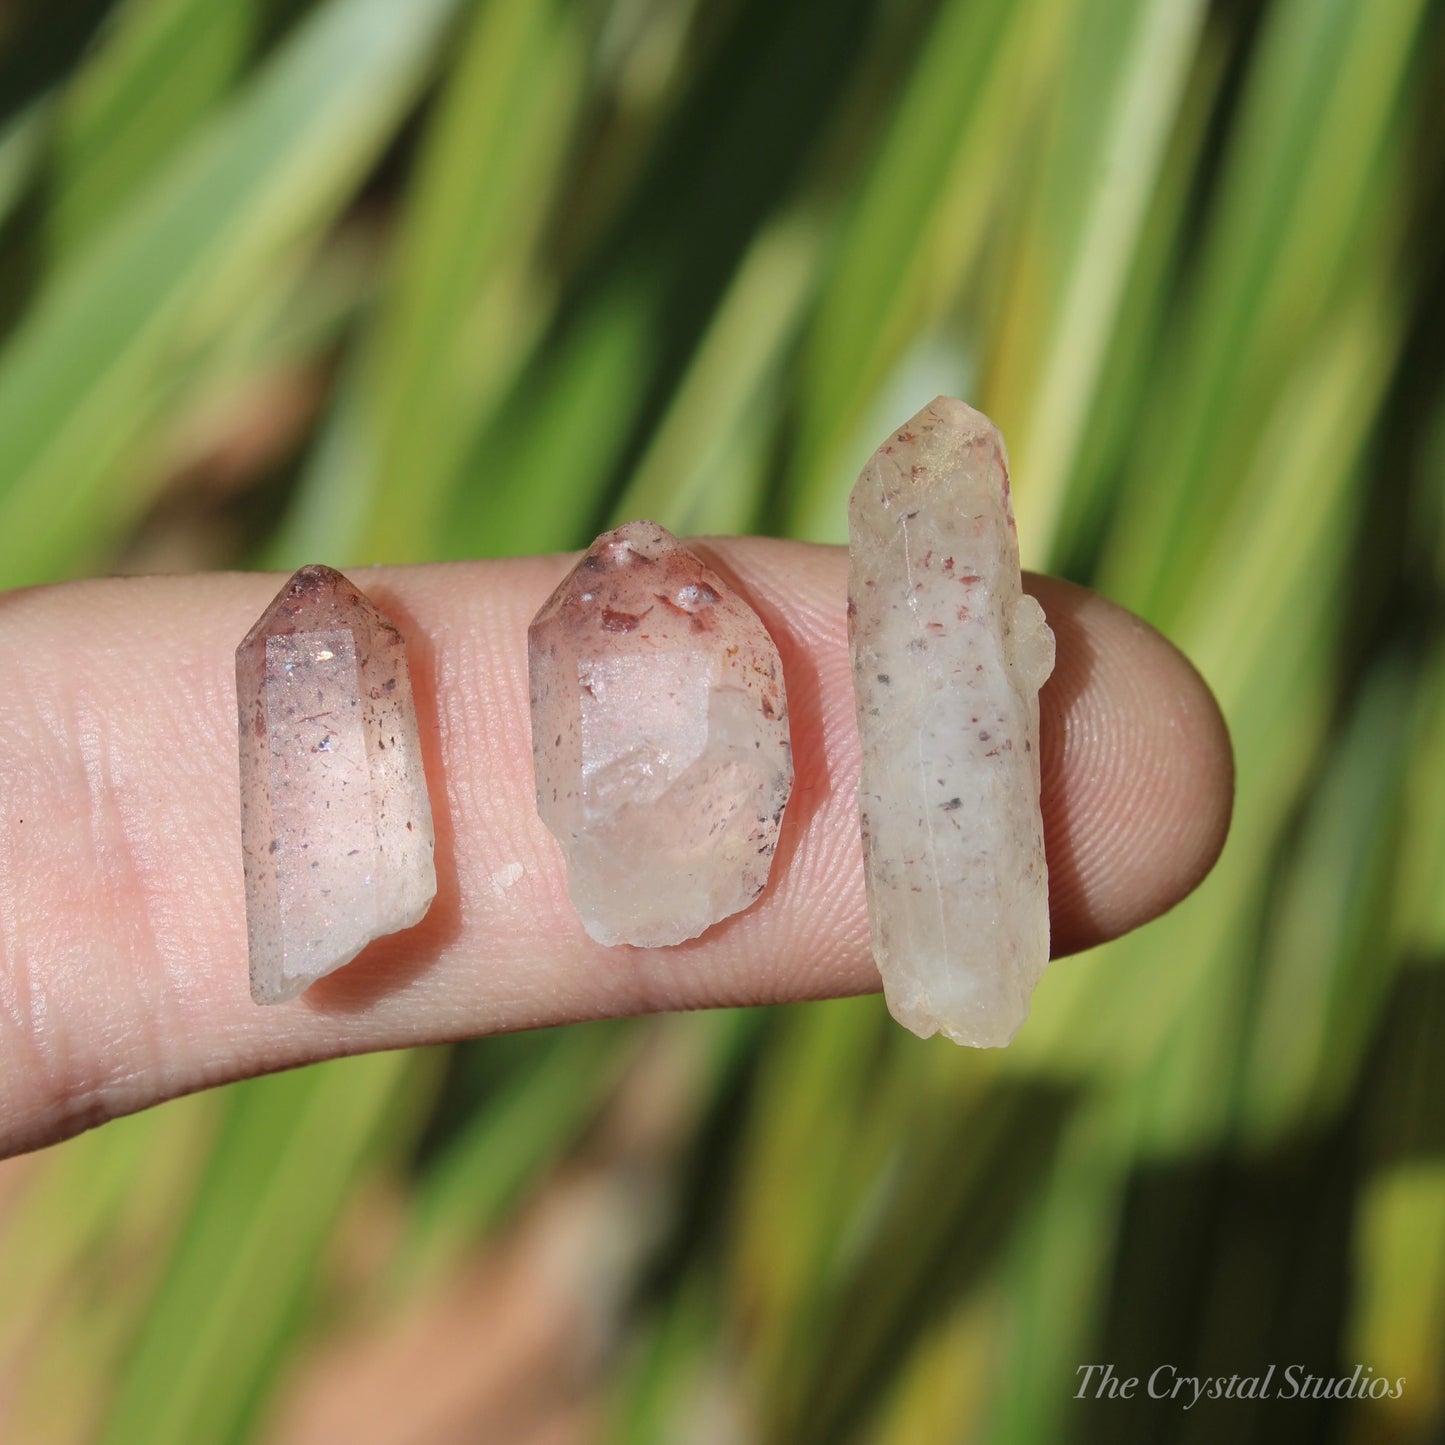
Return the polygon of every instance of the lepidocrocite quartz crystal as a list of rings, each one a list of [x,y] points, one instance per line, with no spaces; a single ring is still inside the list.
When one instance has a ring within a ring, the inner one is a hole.
[[[1037,601],[1023,591],[1005,451],[996,426],[962,402],[941,396],[886,439],[863,469],[850,498],[849,629],[862,762],[859,798],[872,943],[890,1009],[897,1020],[923,1037],[939,1031],[960,1044],[990,1046],[1007,1044],[1027,1016],[1030,998],[1049,958],[1048,884],[1040,811],[1039,690],[1052,671],[1055,641]]]
[[[600,943],[656,947],[681,943],[752,904],[765,887],[793,777],[783,672],[777,648],[757,615],[727,583],[664,528],[639,520],[600,536],[538,612],[529,633],[532,734],[538,809],[565,854],[570,895],[588,934]]]

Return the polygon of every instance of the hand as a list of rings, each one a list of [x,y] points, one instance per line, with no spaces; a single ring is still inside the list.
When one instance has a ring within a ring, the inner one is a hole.
[[[235,732],[234,647],[280,586],[276,576],[230,574],[82,582],[0,596],[0,1156],[41,1145],[189,1090],[337,1055],[653,1010],[826,998],[877,988],[866,923],[855,796],[858,757],[845,634],[845,554],[839,549],[763,540],[723,540],[704,548],[761,612],[783,654],[797,775],[769,887],[758,904],[690,943],[664,951],[606,950],[590,942],[567,901],[560,853],[533,809],[525,634],[530,618],[571,563],[559,557],[351,572],[407,634],[436,822],[439,895],[420,927],[371,945],[359,959],[288,1005],[260,1009],[248,997]],[[1228,828],[1233,772],[1226,727],[1204,682],[1166,640],[1128,613],[1067,582],[1029,578],[1058,638],[1058,667],[1041,695],[1043,799],[1055,955],[1082,949],[1137,927],[1184,897],[1212,867]]]

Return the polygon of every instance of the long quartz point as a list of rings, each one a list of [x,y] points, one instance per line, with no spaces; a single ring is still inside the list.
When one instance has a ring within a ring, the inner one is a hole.
[[[351,960],[370,940],[415,925],[424,916],[436,892],[433,827],[404,642],[398,629],[338,571],[311,565],[293,575],[236,651],[244,869],[252,997],[259,1004],[283,1002]]]
[[[961,401],[940,396],[886,440],[865,466],[850,497],[849,631],[862,756],[859,798],[872,945],[893,1017],[922,1037],[940,1031],[959,1044],[1001,1047],[1018,1032],[1049,956],[1048,887],[1041,826],[1038,691],[1054,667],[1054,637],[1035,598],[1023,593],[1005,450],[996,426]]]

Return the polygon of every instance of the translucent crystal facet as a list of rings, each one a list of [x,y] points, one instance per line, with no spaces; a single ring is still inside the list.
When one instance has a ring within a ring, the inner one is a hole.
[[[397,628],[339,572],[313,565],[293,575],[242,642],[236,654],[244,867],[252,996],[258,1004],[282,1002],[349,961],[372,939],[419,923],[436,893],[433,829],[404,642]]]
[[[538,612],[529,633],[533,749],[539,813],[565,853],[570,894],[588,933],[600,943],[663,946],[684,941],[750,904],[765,886],[792,778],[785,691],[779,653],[757,615],[727,584],[661,526],[636,521],[600,537]]]
[[[862,756],[859,798],[873,948],[893,1017],[923,1037],[939,1031],[958,1043],[980,1046],[1006,1045],[1021,1025],[1049,955],[1048,891],[1041,822],[1037,692],[1054,667],[1054,640],[1036,600],[1023,593],[1004,446],[995,425],[960,401],[940,397],[887,439],[866,465],[850,498],[849,628]]]

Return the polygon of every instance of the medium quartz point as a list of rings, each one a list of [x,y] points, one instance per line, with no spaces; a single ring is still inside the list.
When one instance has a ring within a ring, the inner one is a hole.
[[[850,497],[849,630],[862,755],[859,795],[871,936],[890,1011],[898,1021],[924,1038],[939,1030],[960,1045],[1007,1045],[1027,1016],[1030,996],[1049,958],[1048,886],[1041,825],[1038,690],[1053,670],[1054,640],[1037,600],[1023,593],[1004,442],[992,422],[960,401],[939,397],[887,440],[867,463]]]
[[[765,886],[793,776],[782,668],[776,647],[753,610],[671,534],[653,522],[639,520],[600,536],[536,615],[529,632],[532,731],[539,814],[565,853],[570,894],[588,934],[599,943],[655,947],[680,943],[751,904]]]
[[[337,570],[311,565],[294,574],[242,642],[236,654],[244,867],[252,997],[259,1004],[282,1002],[348,962],[371,940],[418,923],[436,892],[433,828],[403,637],[395,626]]]

